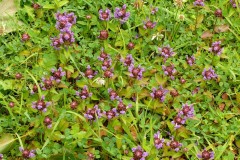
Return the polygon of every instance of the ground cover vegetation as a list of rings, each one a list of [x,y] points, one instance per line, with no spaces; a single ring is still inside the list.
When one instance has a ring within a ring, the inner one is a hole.
[[[124,160],[193,160],[197,159],[236,160],[240,158],[240,61],[240,3],[236,0],[116,0],[55,0],[51,1],[39,0],[35,1],[27,0],[0,0],[0,7],[0,116],[0,160],[32,159],[67,160],[81,159]]]

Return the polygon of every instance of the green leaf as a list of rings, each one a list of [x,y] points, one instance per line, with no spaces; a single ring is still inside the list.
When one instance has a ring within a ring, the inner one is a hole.
[[[1,136],[0,143],[0,153],[6,153],[10,150],[14,143],[16,139],[14,139],[14,137],[10,134],[5,134]]]

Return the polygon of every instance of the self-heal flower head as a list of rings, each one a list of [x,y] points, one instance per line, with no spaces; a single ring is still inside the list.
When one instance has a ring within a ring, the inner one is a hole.
[[[133,158],[130,159],[132,160],[145,160],[145,158],[149,155],[147,151],[146,153],[139,144],[137,147],[133,148],[132,149],[133,154]]]
[[[202,73],[203,79],[206,80],[214,79],[218,77],[214,70],[213,70],[211,66],[208,70],[205,68]]]
[[[109,21],[111,17],[111,11],[107,8],[104,12],[101,8],[99,11],[99,18],[104,21]]]
[[[167,59],[175,54],[173,51],[173,50],[168,44],[167,46],[160,48],[159,46],[158,51],[159,51],[161,56],[164,57],[164,61],[166,61],[166,59]]]
[[[51,105],[51,102],[45,102],[45,97],[43,96],[42,95],[41,99],[40,99],[37,101],[32,103],[32,108],[36,109],[40,111],[45,112],[47,111],[47,107]]]
[[[221,46],[221,41],[216,41],[215,43],[214,41],[209,49],[209,51],[214,53],[218,55],[221,55],[223,51],[223,48]]]
[[[129,73],[130,71],[130,77],[137,78],[139,80],[141,80],[143,76],[144,75],[142,75],[145,70],[144,68],[139,65],[138,67],[134,67],[133,63],[132,66],[131,64],[128,68]]]
[[[176,129],[180,128],[184,123],[185,125],[186,119],[185,117],[180,117],[182,116],[177,115],[171,123],[173,124],[175,129]]]
[[[87,110],[85,114],[84,113],[84,117],[88,119],[89,120],[95,120],[101,118],[102,116],[101,110],[99,109],[98,105],[96,105],[92,108]]]
[[[157,150],[158,149],[159,149],[163,147],[163,144],[165,140],[163,140],[165,139],[160,137],[161,135],[160,136],[160,131],[158,131],[158,132],[154,134],[154,144]]]
[[[126,9],[126,5],[125,3],[122,7],[122,8],[117,7],[116,9],[115,7],[114,17],[117,19],[119,19],[121,24],[125,23],[129,18],[130,16],[130,12],[127,12]]]
[[[129,66],[134,65],[134,60],[131,54],[128,54],[125,59],[123,58],[122,57],[120,61],[125,65],[123,66]]]
[[[72,31],[68,30],[67,30],[64,32],[60,33],[60,39],[59,39],[61,44],[64,44],[65,46],[65,47],[70,45],[75,42],[74,33]]]
[[[204,5],[204,0],[194,0],[196,1],[192,4],[195,6],[204,6],[205,4]]]
[[[174,74],[177,72],[176,69],[175,69],[173,64],[169,66],[162,65],[162,68],[164,72],[164,74],[168,76],[173,80],[175,79]]]
[[[20,152],[22,152],[22,157],[25,159],[29,159],[35,157],[35,152],[37,151],[33,150],[28,150],[21,147],[19,147]]]
[[[53,79],[54,81],[53,77],[48,78],[42,77],[42,83],[40,85],[43,91],[44,90],[48,90],[52,88],[53,86]]]
[[[56,71],[53,67],[51,70],[52,74],[51,79],[54,79],[58,84],[60,82],[63,76],[65,76],[66,72],[61,69],[63,68],[59,67]]]
[[[85,72],[85,76],[89,78],[90,79],[92,79],[98,72],[97,71],[93,71],[90,66],[91,65],[88,65],[86,71]]]
[[[168,92],[169,91],[165,89],[161,86],[159,86],[159,89],[154,88],[152,89],[152,93],[150,93],[151,97],[155,99],[159,99],[159,101],[163,102],[165,99],[165,97]]]
[[[106,116],[109,120],[119,115],[117,112],[117,109],[116,108],[112,108],[112,109],[108,111],[104,111],[103,114],[106,115]]]
[[[117,91],[112,90],[114,89],[109,88],[108,90],[109,96],[110,94],[110,98],[113,102],[113,100],[121,100],[121,99],[116,92]]]
[[[143,21],[144,25],[143,28],[146,29],[152,29],[156,26],[156,22],[153,22],[148,19],[145,21]]]
[[[85,99],[92,96],[92,93],[89,93],[88,89],[89,88],[85,85],[81,91],[81,92],[76,91],[76,95],[80,97],[82,98],[80,99]]]
[[[108,69],[110,66],[111,68],[112,63],[112,59],[110,57],[109,59],[105,59],[102,63],[102,70],[104,70],[104,71]]]
[[[174,140],[174,137],[171,137],[171,141],[170,141],[166,143],[168,147],[169,145],[170,149],[174,150],[174,151],[178,152],[182,146],[182,143],[177,142],[179,141]]]
[[[51,118],[47,116],[48,117],[45,117],[44,122],[45,126],[48,126],[46,127],[50,129],[51,127],[52,129],[52,119]]]
[[[31,94],[32,95],[38,92],[38,88],[36,84],[34,84],[30,92]]]
[[[151,10],[151,14],[154,14],[152,15],[156,14],[157,10],[158,12],[158,7],[152,7]]]
[[[63,13],[57,12],[55,16],[57,21],[65,20],[72,25],[76,24],[76,17],[74,13],[73,12],[69,13],[65,12]]]
[[[195,63],[195,59],[194,55],[190,56],[187,55],[186,58],[187,63],[191,66]]]
[[[236,8],[237,6],[236,1],[234,0],[230,0],[230,4],[231,3],[233,8]],[[240,7],[240,3],[238,3],[239,5]]]
[[[99,55],[98,60],[103,61],[107,59],[108,57],[109,59],[109,55],[105,52],[104,53],[104,48],[101,49],[100,57]]]
[[[54,49],[59,50],[62,44],[62,40],[61,42],[60,38],[55,38],[57,37],[53,38],[50,38],[52,43],[51,44],[52,47],[54,47]]]
[[[104,77],[109,78],[113,77],[114,76],[113,71],[113,69],[106,69],[104,72]]]
[[[189,104],[184,104],[183,103],[182,108],[178,113],[179,116],[183,116],[187,118],[192,118],[194,115],[194,109],[193,104],[187,105]]]
[[[197,157],[200,159],[207,160],[214,159],[214,152],[210,151],[212,152],[206,150],[205,148],[201,153],[197,154]]]
[[[129,103],[127,106],[121,101],[123,100],[119,100],[119,102],[117,108],[118,113],[123,114],[125,114],[127,109],[132,107],[131,103],[130,105]]]
[[[71,30],[70,29],[72,25],[72,24],[68,22],[68,20],[65,16],[58,19],[60,20],[56,22],[56,28],[61,32],[66,32],[67,30]]]

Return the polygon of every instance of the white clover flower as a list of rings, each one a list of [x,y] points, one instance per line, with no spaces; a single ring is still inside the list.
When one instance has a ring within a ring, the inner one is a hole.
[[[94,80],[98,85],[105,85],[105,81],[106,82],[104,78],[101,78],[99,77]]]
[[[157,33],[152,35],[152,39],[150,40],[154,40],[156,38],[158,40],[162,39],[164,36],[164,35],[158,32]]]

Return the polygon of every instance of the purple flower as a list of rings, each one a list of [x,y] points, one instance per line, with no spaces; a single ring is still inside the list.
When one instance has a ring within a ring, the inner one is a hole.
[[[194,0],[196,1],[192,4],[195,6],[204,6],[204,0]]]
[[[128,54],[124,60],[122,57],[120,61],[125,65],[123,66],[129,66],[134,65],[134,60],[131,54]]]
[[[114,76],[113,71],[113,69],[108,69],[104,71],[104,77],[109,78],[110,78]]]
[[[82,98],[83,99],[85,99],[92,96],[92,93],[89,93],[88,89],[89,88],[85,85],[81,91],[81,92],[76,91],[76,95]]]
[[[40,111],[46,112],[47,111],[47,107],[51,105],[51,102],[46,102],[44,101],[45,99],[44,95],[43,97],[42,95],[41,99],[36,102],[33,102],[32,104],[32,108],[36,109]]]
[[[60,39],[55,37],[56,38],[51,38],[51,42],[52,40],[51,46],[52,46],[57,50],[59,50],[61,46],[62,43],[61,43]]]
[[[117,7],[116,9],[115,7],[114,17],[118,19],[119,19],[121,24],[125,23],[129,18],[130,16],[130,12],[126,12],[126,5],[125,3],[122,7],[122,8]]]
[[[150,93],[150,94],[152,98],[157,99],[159,99],[162,103],[165,99],[165,97],[168,91],[169,90],[165,90],[162,86],[163,85],[159,86],[159,89],[153,88],[152,91],[154,92]]]
[[[123,100],[119,100],[119,102],[117,108],[118,113],[123,114],[125,114],[127,109],[132,107],[132,106],[130,103],[127,107],[122,101]]]
[[[178,114],[179,116],[183,116],[187,118],[192,118],[194,115],[194,109],[193,104],[187,105],[189,104],[184,104],[183,103],[182,108],[179,112]]]
[[[63,76],[65,76],[66,73],[64,71],[63,72],[61,67],[60,66],[57,70],[53,69],[51,69],[52,75],[51,79],[54,79],[58,84],[60,82]]]
[[[3,158],[3,154],[0,154],[0,160],[4,159]]]
[[[156,14],[157,10],[158,12],[158,7],[152,7],[151,10],[151,14],[154,14],[152,15]]]
[[[35,157],[35,150],[30,150],[24,149],[21,147],[19,147],[20,152],[22,152],[22,157],[26,159],[27,159]]]
[[[195,63],[195,58],[193,54],[190,58],[187,54],[186,59],[187,63],[191,66]]]
[[[103,114],[105,114],[108,119],[111,119],[119,115],[117,112],[117,109],[116,108],[112,108],[112,109],[108,111],[104,111]]]
[[[200,88],[201,87],[197,87],[192,91],[192,95],[197,94],[199,92]]]
[[[158,149],[159,149],[163,147],[163,144],[165,140],[163,139],[165,138],[160,138],[160,131],[158,131],[158,132],[154,134],[154,144],[157,150]]]
[[[89,120],[94,120],[98,119],[102,117],[102,114],[99,108],[98,109],[98,105],[96,105],[92,108],[87,110],[85,114],[84,113],[84,117],[88,119]]]
[[[57,12],[55,16],[56,16],[57,21],[65,20],[72,25],[75,24],[76,24],[76,17],[73,12],[69,13],[64,12],[64,13]]]
[[[42,84],[39,85],[42,87],[42,90],[47,90],[52,88],[53,86],[53,79],[54,81],[53,77],[47,78],[42,77]]]
[[[183,118],[178,115],[177,115],[171,123],[173,124],[175,129],[176,129],[180,128],[184,123],[185,125],[186,119],[184,116]]]
[[[97,71],[93,71],[90,66],[89,64],[87,67],[87,70],[85,72],[85,76],[89,78],[90,79],[92,79],[98,72]]]
[[[210,152],[205,149],[201,152],[202,153],[197,154],[197,157],[200,159],[207,160],[214,159],[214,152]]]
[[[174,50],[168,45],[166,46],[161,48],[159,47],[158,49],[160,53],[160,55],[164,57],[164,60],[168,59],[170,57],[174,55],[172,54],[176,54],[172,51]]]
[[[108,69],[112,64],[112,60],[110,57],[109,59],[105,59],[102,64],[102,70],[104,70],[104,71]]]
[[[170,76],[170,77],[173,81],[175,79],[174,74],[177,72],[176,69],[175,69],[173,64],[169,66],[162,65],[162,69],[163,69],[165,75]]]
[[[138,147],[132,148],[133,156],[134,157],[130,159],[132,160],[146,160],[144,159],[148,156],[148,152],[145,152],[140,145],[136,146]]]
[[[180,149],[181,146],[182,148],[182,144],[175,140],[173,139],[175,138],[171,137],[171,141],[167,142],[167,146],[171,147],[169,148],[176,151],[177,153]]]
[[[202,73],[204,80],[208,80],[213,79],[218,77],[216,73],[215,75],[215,72],[212,68],[211,66],[208,70],[206,69],[204,69],[204,71]]]
[[[214,53],[218,55],[221,55],[222,51],[223,53],[223,48],[221,48],[220,44],[221,46],[221,41],[215,41],[217,42],[213,42],[211,46],[211,48],[209,48],[209,51]]]
[[[105,19],[105,21],[109,21],[111,17],[111,11],[107,8],[104,12],[101,8],[99,11],[99,18],[104,21]]]
[[[108,90],[109,96],[110,94],[110,98],[113,102],[113,100],[121,100],[121,99],[118,95],[113,89],[109,88]]]
[[[47,127],[48,128],[50,128],[48,129],[52,128],[52,119],[51,118],[47,116],[46,118],[45,116],[44,123]]]
[[[32,95],[38,92],[38,88],[36,84],[34,84],[32,88],[30,94],[31,92],[31,96]]]
[[[233,8],[236,8],[237,6],[236,1],[234,0],[230,0],[230,4],[231,3]],[[240,6],[240,3],[239,4]]]
[[[101,50],[100,57],[99,55],[98,60],[103,61],[107,59],[108,57],[109,59],[109,56],[106,52],[105,54],[103,47]]]
[[[72,24],[68,22],[68,20],[65,16],[61,18],[60,17],[59,21],[56,22],[56,28],[61,32],[66,32],[67,30],[71,30],[70,29],[72,25]]]
[[[60,43],[66,45],[66,46],[70,45],[75,41],[74,37],[74,33],[72,31],[68,30],[67,30],[64,32],[60,33],[59,37],[60,35]]]
[[[156,22],[153,22],[148,19],[142,23],[144,23],[144,24],[143,28],[146,29],[152,29],[156,26]]]
[[[139,65],[138,67],[134,67],[133,63],[132,66],[131,64],[128,68],[129,73],[130,71],[130,77],[133,77],[138,79],[139,80],[143,79],[142,78],[142,73],[146,70]]]

